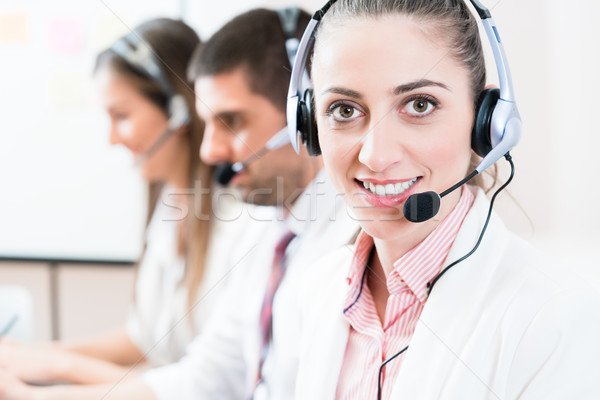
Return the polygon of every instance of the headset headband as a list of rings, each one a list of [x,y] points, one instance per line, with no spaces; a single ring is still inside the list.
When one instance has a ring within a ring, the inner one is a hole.
[[[288,7],[290,8],[278,9],[276,11],[280,20],[281,27],[285,37],[285,42],[286,50],[290,64],[290,68],[294,66],[296,55],[298,51],[299,41],[296,37],[296,33],[298,26],[298,22],[300,15],[300,9],[296,7]]]
[[[123,58],[132,68],[157,82],[167,97],[172,98],[175,94],[174,89],[165,75],[154,54],[153,48],[138,34],[133,32],[116,41],[109,49]]]
[[[160,64],[161,61],[156,57],[154,49],[136,32],[132,32],[117,41],[108,49],[123,58],[129,66],[156,82],[167,97],[167,113],[169,117],[169,129],[175,129],[189,122],[190,118],[189,108],[183,96],[175,91]]]

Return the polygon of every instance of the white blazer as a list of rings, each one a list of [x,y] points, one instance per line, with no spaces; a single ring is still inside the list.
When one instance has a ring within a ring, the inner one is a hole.
[[[499,218],[493,216],[479,249],[469,258],[451,269],[436,284],[424,308],[394,384],[391,399],[503,399],[600,399],[600,295],[589,285],[565,271],[550,266],[550,262],[505,228]],[[342,313],[347,289],[346,278],[354,248],[341,248],[317,264],[319,281],[303,282],[299,290],[304,299],[299,347],[300,356],[296,386],[296,399],[334,399],[350,328]],[[458,259],[473,248],[483,224],[490,204],[480,189],[472,208],[465,219],[445,264]]]

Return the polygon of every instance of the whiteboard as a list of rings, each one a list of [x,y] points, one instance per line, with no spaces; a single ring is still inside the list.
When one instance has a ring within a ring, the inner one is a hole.
[[[59,260],[133,261],[139,257],[142,247],[147,205],[145,184],[134,167],[131,157],[125,149],[109,146],[108,119],[95,100],[92,72],[95,55],[140,22],[158,16],[178,17],[179,1],[148,2],[133,0],[79,2],[74,0],[44,1],[22,0],[18,2],[0,1],[0,163],[0,258],[14,258]]]

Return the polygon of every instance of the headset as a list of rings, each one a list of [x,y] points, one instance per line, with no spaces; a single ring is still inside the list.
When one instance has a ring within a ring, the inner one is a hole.
[[[245,160],[237,162],[233,164],[226,162],[218,166],[215,172],[215,180],[222,185],[227,185],[235,175],[243,170],[251,163],[269,151],[277,149],[290,143],[287,131],[288,127],[285,127],[272,137],[261,149]],[[296,33],[298,26],[298,21],[300,14],[300,9],[295,7],[280,9],[275,10],[279,18],[282,29],[285,39],[285,45],[286,51],[291,68],[294,64],[300,41],[296,37]],[[305,86],[308,81],[308,74],[305,72],[302,79]]]
[[[142,164],[161,147],[168,138],[179,128],[189,123],[191,119],[190,111],[184,96],[174,90],[161,65],[162,61],[158,59],[155,52],[149,44],[137,32],[133,32],[116,41],[109,49],[111,51],[124,59],[128,65],[136,71],[151,79],[159,85],[162,91],[167,97],[166,111],[168,118],[167,128],[151,146],[136,159],[136,164]]]
[[[446,266],[427,286],[429,294],[439,278],[451,268],[463,261],[475,252],[481,242],[488,225],[496,196],[512,181],[514,174],[514,166],[509,151],[520,141],[522,122],[516,105],[510,72],[502,42],[495,24],[488,9],[477,0],[469,0],[479,15],[492,48],[500,82],[500,89],[486,89],[478,96],[475,120],[471,134],[471,147],[482,159],[473,172],[459,182],[440,194],[433,192],[418,193],[410,196],[405,203],[403,212],[407,220],[417,223],[426,221],[433,217],[439,210],[441,198],[460,187],[503,157],[508,161],[511,167],[511,175],[503,185],[497,189],[491,199],[487,217],[474,247],[465,255]],[[295,150],[299,152],[300,143],[305,144],[310,156],[318,156],[321,152],[318,140],[316,121],[312,109],[314,100],[312,88],[300,91],[300,77],[305,66],[318,24],[324,15],[337,0],[330,0],[314,14],[306,29],[299,46],[298,54],[293,69],[289,88],[287,109],[288,133]],[[381,379],[384,366],[407,350],[407,346],[381,363],[379,371],[377,399],[381,399]]]
[[[440,194],[429,192],[415,194],[406,201],[404,207],[404,215],[411,222],[423,222],[433,217],[439,210],[441,198],[458,188],[505,156],[520,141],[522,122],[515,100],[510,71],[502,42],[495,24],[488,9],[477,0],[469,0],[476,10],[481,19],[492,49],[499,77],[500,89],[486,89],[480,94],[477,102],[476,115],[471,136],[471,146],[475,153],[483,158],[474,171],[464,179]],[[329,0],[322,9],[314,13],[299,44],[298,53],[293,69],[288,93],[287,120],[290,139],[295,150],[299,152],[300,143],[306,145],[308,152],[312,157],[322,154],[319,145],[316,121],[313,111],[314,100],[312,87],[301,92],[301,79],[315,36],[316,29],[322,18],[336,0]]]

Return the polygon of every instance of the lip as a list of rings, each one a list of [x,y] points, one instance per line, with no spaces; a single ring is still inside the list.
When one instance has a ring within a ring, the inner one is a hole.
[[[396,207],[406,202],[409,197],[417,191],[417,188],[421,181],[421,177],[417,177],[417,181],[407,190],[396,196],[382,196],[374,194],[363,186],[362,182],[370,182],[379,185],[386,185],[384,184],[403,182],[402,180],[370,180],[372,179],[362,180],[355,179],[355,183],[357,187],[365,196],[365,200],[370,204],[376,207],[383,207],[385,208]]]

